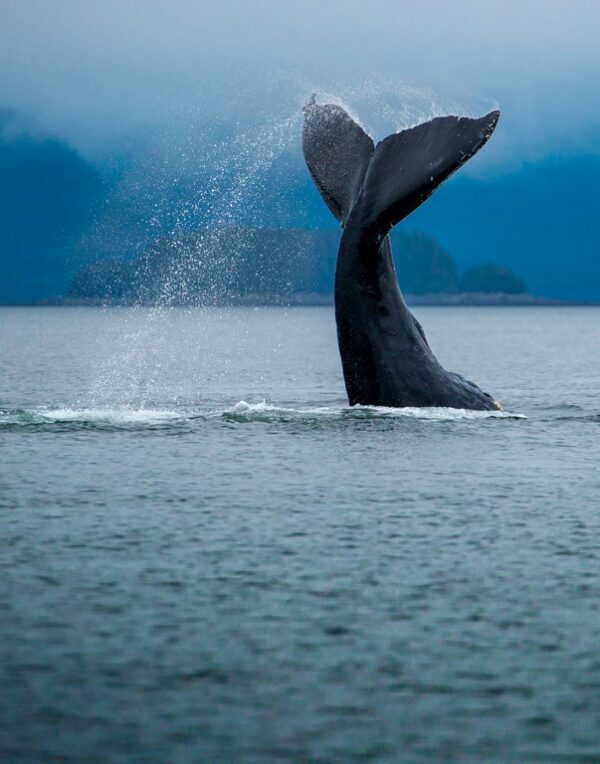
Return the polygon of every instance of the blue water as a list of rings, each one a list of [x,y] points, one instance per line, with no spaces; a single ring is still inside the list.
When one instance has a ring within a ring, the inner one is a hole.
[[[349,409],[345,402],[331,309],[112,310],[0,308],[0,760],[12,762],[599,762],[600,750],[600,310],[594,308],[418,309],[432,347],[446,366],[469,376],[503,402],[506,413],[494,415],[445,410]]]

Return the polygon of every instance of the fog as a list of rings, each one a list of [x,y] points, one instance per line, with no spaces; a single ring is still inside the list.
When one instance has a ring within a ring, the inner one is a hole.
[[[461,2],[372,0],[368,3],[345,0],[286,2],[279,0],[222,0],[218,3],[177,0],[170,2],[97,0],[5,1],[0,6],[0,104],[23,113],[40,125],[66,138],[88,157],[100,157],[192,121],[228,126],[293,113],[312,92],[340,96],[373,132],[397,129],[421,118],[449,111],[478,114],[499,104],[503,117],[487,162],[494,169],[549,155],[599,151],[600,75],[596,60],[600,44],[600,4],[594,0],[504,0],[496,3],[467,0]]]

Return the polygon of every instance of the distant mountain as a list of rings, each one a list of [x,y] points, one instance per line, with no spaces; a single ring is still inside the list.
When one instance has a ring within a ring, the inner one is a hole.
[[[405,226],[425,231],[435,237],[453,256],[461,269],[486,261],[508,267],[524,280],[533,294],[565,299],[600,300],[600,225],[597,208],[600,183],[600,156],[557,158],[526,165],[501,177],[481,180],[459,175],[452,179],[406,221]]]
[[[491,264],[484,264],[479,266],[474,266],[466,270],[460,282],[460,291],[466,293],[482,293],[527,294],[527,289],[525,283],[513,274],[509,269]]]
[[[152,243],[142,257],[132,260],[101,261],[85,267],[73,279],[67,294],[67,301],[85,303],[199,304],[248,302],[253,303],[325,302],[332,300],[336,255],[340,233],[334,230],[256,229],[244,227],[205,227],[196,231],[161,238]],[[458,292],[458,279],[454,262],[435,240],[425,234],[394,232],[392,239],[400,280],[404,293],[413,295],[452,294]],[[505,269],[486,266],[470,275],[475,292],[503,292],[526,291],[523,284]]]
[[[101,189],[100,179],[95,169],[64,142],[38,133],[27,126],[19,116],[5,109],[0,110],[0,303],[15,303],[32,302],[63,293],[77,264],[75,257],[75,246],[78,238],[88,227],[92,210],[98,202]]]
[[[154,274],[145,282],[158,289],[158,263],[163,257],[171,270],[177,261],[185,272],[192,260],[184,252],[196,235],[178,231],[181,226],[198,231],[225,231],[224,221],[247,233],[232,241],[229,234],[218,234],[211,262],[204,265],[203,280],[214,274],[212,291],[221,293],[228,273],[235,294],[257,290],[266,294],[269,282],[277,295],[315,287],[330,294],[339,229],[309,177],[298,146],[278,158],[264,171],[239,172],[238,157],[231,155],[216,185],[210,160],[185,163],[174,171],[159,158],[121,157],[120,171],[95,168],[64,142],[33,129],[14,113],[0,108],[0,303],[36,302],[64,295],[76,272],[80,287],[84,278],[108,279],[116,291],[119,279],[125,291],[135,288],[134,271]],[[499,177],[476,179],[459,172],[394,231],[397,268],[404,293],[454,293],[461,288],[460,273],[485,263],[496,268],[508,268],[533,294],[572,300],[600,300],[600,227],[595,206],[600,177],[600,156],[554,158],[523,166]],[[175,285],[195,284],[200,293],[199,273],[171,278],[173,298]],[[276,279],[285,277],[292,286],[286,287]],[[185,242],[177,254],[173,241]],[[88,263],[98,263],[85,272],[80,269]],[[491,282],[498,285],[497,271]]]
[[[432,197],[400,224],[399,231],[422,231],[435,238],[454,259],[459,271],[486,262],[508,268],[526,282],[532,293],[570,300],[600,300],[600,220],[596,209],[600,179],[600,155],[573,156],[565,155],[525,164],[496,176],[476,179],[462,171],[451,177]],[[247,207],[249,217],[263,225],[327,228],[336,227],[333,217],[322,201],[299,156],[283,158],[262,185],[258,209]]]

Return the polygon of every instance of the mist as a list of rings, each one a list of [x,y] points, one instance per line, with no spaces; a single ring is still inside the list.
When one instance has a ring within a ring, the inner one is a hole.
[[[0,103],[70,142],[88,158],[103,159],[117,151],[130,152],[201,123],[215,134],[294,115],[313,90],[323,97],[340,97],[376,137],[439,113],[481,113],[499,105],[503,115],[492,150],[484,152],[469,172],[499,173],[516,164],[555,154],[597,153],[600,146],[600,93],[597,57],[600,41],[600,6],[592,0],[485,3],[469,0],[451,4],[435,0],[419,3],[383,0],[367,3],[333,1],[296,4],[262,0],[249,4],[233,0],[215,4],[178,0],[174,2],[30,2],[4,2],[0,8]]]

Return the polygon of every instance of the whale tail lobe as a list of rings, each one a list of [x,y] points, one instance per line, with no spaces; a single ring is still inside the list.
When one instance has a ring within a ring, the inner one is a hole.
[[[391,228],[421,205],[437,188],[440,184],[459,168],[481,148],[493,132],[499,116],[497,111],[476,119],[452,116],[439,117],[388,137],[377,145],[366,171],[360,196],[361,224],[380,236],[385,236]]]
[[[492,134],[499,118],[499,111],[493,111],[479,119],[453,116],[440,117],[391,135],[375,146],[372,140],[344,109],[334,104],[317,105],[313,98],[306,104],[303,137],[303,151],[311,175],[324,200],[339,221],[344,225],[352,213],[353,221],[381,238],[394,226],[426,200],[440,184],[478,151]]]
[[[313,96],[303,109],[305,115],[302,142],[304,157],[313,180],[325,202],[338,221],[344,224],[359,194],[371,158],[376,150],[373,141],[342,107],[334,104],[317,104]]]

